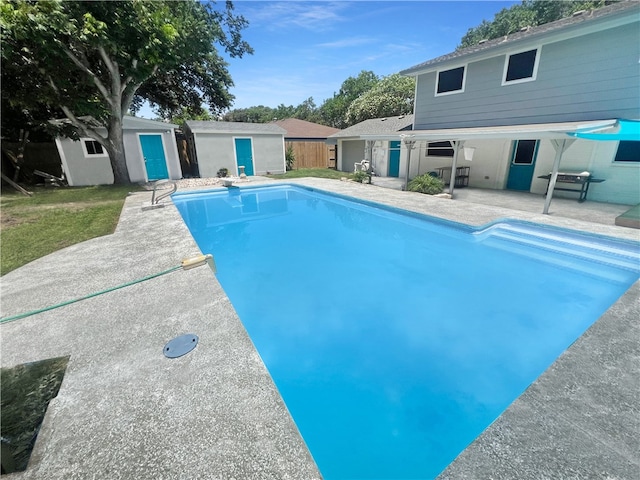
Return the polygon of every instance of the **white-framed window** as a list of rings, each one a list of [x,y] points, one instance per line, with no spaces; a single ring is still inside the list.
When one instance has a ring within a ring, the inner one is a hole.
[[[101,157],[108,156],[102,145],[98,142],[92,139],[81,139],[81,143],[83,151],[85,157]]]
[[[466,65],[451,69],[439,71],[437,73],[435,96],[447,95],[451,94],[464,92],[466,77]]]
[[[540,47],[531,49],[511,54],[506,56],[503,76],[502,85],[507,85],[532,81],[536,79],[540,55]]]
[[[640,163],[640,141],[620,141],[614,158],[614,162],[619,163]]]

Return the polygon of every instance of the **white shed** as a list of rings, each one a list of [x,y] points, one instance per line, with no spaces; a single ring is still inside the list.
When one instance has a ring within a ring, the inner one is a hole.
[[[244,123],[240,122],[186,121],[183,128],[187,139],[191,161],[196,161],[199,169],[200,176],[204,178],[215,177],[221,168],[226,168],[231,175],[239,175],[240,167],[244,167],[244,173],[249,176],[271,173],[285,173],[285,158],[284,137],[286,130],[274,124]]]
[[[130,182],[144,182],[162,179],[181,179],[182,174],[175,137],[176,125],[137,117],[125,116],[123,120],[123,139]],[[57,137],[56,143],[68,183],[72,186],[81,186],[107,184],[112,184],[114,180],[110,160],[106,151],[98,142],[90,138],[82,138],[78,141],[67,138]]]

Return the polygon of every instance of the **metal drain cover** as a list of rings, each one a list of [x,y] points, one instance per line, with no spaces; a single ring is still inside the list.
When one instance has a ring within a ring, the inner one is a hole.
[[[180,357],[192,351],[197,345],[199,337],[194,334],[185,334],[171,340],[164,346],[164,355],[169,358],[175,358]]]

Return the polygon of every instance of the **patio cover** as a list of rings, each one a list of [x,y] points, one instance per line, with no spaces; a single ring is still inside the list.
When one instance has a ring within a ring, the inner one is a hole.
[[[640,141],[640,120],[631,120],[619,119],[613,126],[606,129],[588,129],[567,133],[571,136],[578,138],[600,141]]]
[[[640,122],[612,119],[599,121],[581,122],[572,122],[485,127],[477,127],[454,129],[416,130],[391,134],[367,135],[360,135],[360,138],[368,140],[402,140],[410,148],[410,143],[418,140],[431,141],[452,141],[456,152],[453,157],[452,172],[456,169],[457,153],[466,140],[479,139],[509,139],[513,140],[528,139],[547,139],[551,141],[556,153],[544,207],[543,213],[547,214],[555,186],[563,152],[578,138],[594,140],[605,140],[601,136],[606,135],[609,140],[639,139],[637,133],[640,126]],[[411,149],[407,147],[407,173],[409,169]],[[449,194],[453,194],[454,182],[450,182]],[[596,136],[599,138],[591,138],[587,136]]]

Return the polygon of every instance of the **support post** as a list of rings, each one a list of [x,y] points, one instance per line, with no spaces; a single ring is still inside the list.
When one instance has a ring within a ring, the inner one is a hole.
[[[407,157],[404,183],[403,187],[403,191],[407,191],[409,173],[410,169],[411,153],[414,147],[416,142],[414,139],[414,135],[408,135],[404,134],[399,136],[405,145],[407,150]]]
[[[455,183],[457,163],[457,158],[461,147],[463,146],[464,142],[460,140],[452,142],[455,144],[454,151],[454,155],[452,161],[452,167],[451,171],[450,182],[449,194],[453,199],[453,194]]]
[[[544,205],[543,214],[548,214],[550,205],[552,198],[558,175],[560,160],[567,144],[571,145],[574,141],[565,139],[559,140],[553,139],[551,142],[555,150],[555,156],[550,179]]]

